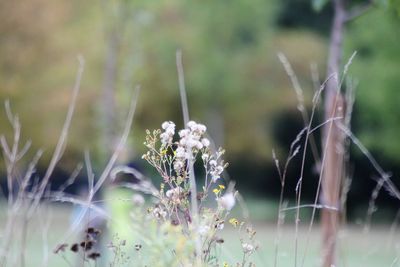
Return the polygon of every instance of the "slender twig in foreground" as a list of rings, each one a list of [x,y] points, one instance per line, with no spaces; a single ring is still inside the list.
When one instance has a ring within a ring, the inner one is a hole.
[[[181,101],[184,123],[186,127],[190,119],[189,114],[188,104],[184,80],[184,73],[182,61],[182,53],[180,49],[176,53],[176,61],[179,83],[179,88],[181,97]],[[191,159],[188,160],[189,170],[189,175],[191,198],[191,216],[193,220],[196,230],[198,226],[198,209],[196,181],[194,172],[194,168],[193,163]],[[199,264],[201,260],[201,245],[198,238],[196,238],[196,254],[197,254],[196,258]]]
[[[137,87],[133,96],[123,132],[119,142],[98,180],[89,194],[86,201],[84,208],[62,239],[63,240],[67,239],[76,229],[79,225],[79,224],[85,216],[89,208],[93,208],[92,201],[93,197],[98,191],[109,176],[109,175],[117,160],[119,155],[124,147],[130,132],[132,126],[133,118],[135,113],[138,96],[141,87]],[[58,243],[64,243],[63,241]]]
[[[68,133],[74,112],[77,100],[77,97],[80,90],[80,85],[84,69],[84,61],[83,57],[78,56],[79,66],[74,87],[73,89],[72,96],[64,124],[59,139],[52,157],[46,172],[40,184],[37,194],[36,198],[33,202],[28,213],[31,214],[34,212],[38,205],[48,184],[50,178],[57,164],[60,159],[67,140]]]

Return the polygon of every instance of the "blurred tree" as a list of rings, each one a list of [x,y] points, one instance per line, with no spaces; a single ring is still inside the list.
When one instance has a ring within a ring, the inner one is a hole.
[[[375,4],[374,0],[360,1],[336,0],[312,0],[313,5],[316,10],[322,10],[327,3],[332,2],[334,12],[331,31],[331,35],[327,66],[327,78],[324,104],[325,120],[336,117],[344,117],[346,106],[345,99],[341,92],[341,64],[343,49],[343,45],[346,27],[346,23],[364,14],[371,6]],[[324,164],[322,172],[322,189],[321,200],[323,204],[332,207],[338,206],[340,202],[340,194],[344,173],[344,161],[345,147],[344,143],[345,137],[337,122],[331,122],[323,128],[323,141]],[[339,212],[330,209],[324,208],[321,213],[322,219],[323,245],[323,266],[329,267],[335,264],[335,254],[336,238],[339,225]],[[344,118],[340,120],[344,123]]]
[[[118,140],[117,132],[118,126],[117,120],[118,116],[117,93],[118,80],[123,79],[120,64],[120,55],[122,51],[122,43],[126,34],[126,30],[131,24],[131,18],[133,14],[133,7],[130,5],[131,1],[119,0],[114,1],[101,1],[102,8],[104,31],[104,39],[106,44],[106,48],[104,56],[104,70],[100,108],[101,110],[101,114],[99,119],[103,135],[101,139],[100,150],[104,153],[106,158],[112,153]],[[122,85],[131,87],[128,82]]]

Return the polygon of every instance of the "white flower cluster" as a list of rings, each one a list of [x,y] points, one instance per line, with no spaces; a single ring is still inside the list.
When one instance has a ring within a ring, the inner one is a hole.
[[[185,190],[181,187],[180,186],[173,188],[167,191],[166,193],[166,197],[175,204],[179,204],[181,202],[182,194],[184,191]]]
[[[179,133],[180,138],[179,145],[190,149],[195,149],[199,150],[210,145],[210,143],[208,139],[203,137],[207,129],[205,125],[196,123],[197,122],[191,121],[187,123],[187,128],[180,130]]]
[[[184,129],[177,131],[175,123],[171,121],[164,121],[161,126],[162,130],[155,130],[151,132],[147,130],[146,140],[144,143],[149,150],[141,157],[146,160],[156,168],[166,182],[176,178],[178,185],[186,179],[189,175],[189,163],[193,165],[197,158],[201,156],[206,174],[205,184],[205,188],[209,188],[208,182],[216,182],[221,176],[224,170],[227,166],[222,159],[222,155],[224,154],[224,150],[220,149],[215,153],[211,153],[210,142],[206,137],[206,133],[207,129],[205,125],[193,121],[189,121]],[[178,136],[178,140],[173,138]]]
[[[157,219],[165,219],[168,214],[167,213],[165,210],[159,207],[155,207],[152,211],[153,216]]]
[[[223,162],[220,162],[220,164],[218,164],[217,160],[212,159],[212,160],[209,161],[210,169],[210,174],[213,181],[214,182],[215,182],[219,179],[221,175],[224,170]]]
[[[221,175],[225,169],[228,165],[222,160],[221,159],[222,155],[226,152],[221,148],[213,155],[208,154],[207,152],[202,154],[202,159],[204,163],[205,168],[207,169],[207,173],[211,176],[211,180],[215,183],[221,176]]]
[[[251,244],[247,243],[242,243],[242,248],[244,253],[249,254],[250,254],[254,252],[256,248]]]
[[[163,123],[162,124],[162,129],[164,130],[160,135],[161,142],[163,146],[167,146],[172,144],[174,133],[175,135],[175,124],[171,121],[167,121]]]
[[[174,170],[179,173],[185,166],[185,162],[188,160],[194,160],[196,155],[200,150],[209,148],[210,141],[204,137],[207,129],[205,125],[197,123],[193,121],[187,122],[187,127],[179,131],[179,135],[180,139],[175,150],[175,155]]]

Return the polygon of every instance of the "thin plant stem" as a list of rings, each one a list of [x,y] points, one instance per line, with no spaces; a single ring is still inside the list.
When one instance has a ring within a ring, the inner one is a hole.
[[[96,206],[92,206],[92,200],[94,196],[104,183],[109,176],[117,160],[119,155],[123,149],[125,145],[130,132],[132,127],[133,119],[135,113],[138,96],[141,87],[137,86],[133,96],[131,102],[124,129],[123,133],[117,146],[103,171],[95,185],[93,186],[93,190],[90,192],[86,201],[82,203],[84,207],[83,210],[70,228],[66,233],[62,239],[63,240],[67,239],[77,228],[89,209],[96,209]],[[69,198],[65,200],[76,202],[76,199]],[[58,243],[65,243],[62,241]]]
[[[314,200],[314,208],[313,208],[307,235],[304,255],[302,261],[302,266],[304,266],[306,255],[307,255],[310,238],[312,228],[314,223],[316,211],[316,206],[319,198],[321,187],[324,169],[325,169],[325,165],[327,153],[327,146],[325,145],[323,149],[323,153],[322,157],[320,173],[319,175],[317,189]],[[340,94],[340,88],[341,88],[349,68],[353,60],[357,53],[355,51],[349,59],[345,65],[344,68],[343,74],[338,84],[338,88],[336,88],[336,93],[335,100],[333,104],[333,108],[328,120],[330,120],[326,134],[326,139],[324,140],[329,140],[332,132],[334,120],[334,116],[337,106],[338,99]],[[324,82],[321,87],[325,87],[328,82],[332,78],[338,79],[338,73],[332,73]],[[315,98],[314,104],[315,106],[319,99]],[[346,116],[345,120],[349,121],[350,119]],[[337,123],[337,125],[340,129],[340,123]]]
[[[292,88],[293,88],[296,94],[298,102],[298,109],[300,112],[302,116],[303,122],[305,125],[309,125],[310,121],[309,115],[307,109],[305,108],[303,91],[296,75],[289,61],[286,56],[282,53],[278,53],[278,57],[282,64],[287,74],[290,79],[292,84]],[[310,145],[313,156],[316,163],[320,163],[320,157],[314,136],[310,134],[309,141]]]
[[[179,90],[180,92],[182,109],[184,122],[185,126],[189,121],[189,114],[188,103],[186,93],[184,78],[184,73],[182,61],[182,53],[180,49],[176,53],[176,61],[179,83]],[[191,216],[196,230],[198,227],[198,211],[197,194],[196,181],[194,172],[194,168],[193,164],[192,159],[188,159],[189,171],[189,175],[191,198]],[[201,264],[201,246],[199,238],[196,238],[195,242],[196,248],[196,255],[197,265]]]
[[[316,194],[315,193],[314,205],[309,226],[306,240],[304,256],[303,255],[301,267],[302,266],[304,266],[305,260],[308,250],[309,243],[311,231],[315,217],[316,209],[321,187],[323,174],[326,160],[327,152],[327,146],[325,146],[323,150],[323,152],[321,164],[321,168],[319,176]],[[332,132],[333,126],[334,121],[332,119],[329,124],[327,133],[326,138],[326,140],[329,140]],[[332,118],[336,109],[337,101],[338,97],[336,97],[336,98],[331,116],[331,118]],[[321,87],[321,88],[325,88],[325,85],[329,78],[328,78]],[[337,96],[338,96],[340,92],[338,89],[337,92]]]
[[[284,215],[282,207],[284,206],[283,199],[285,186],[286,176],[287,171],[289,164],[293,158],[297,155],[300,148],[300,146],[296,146],[300,140],[307,128],[304,128],[296,137],[296,139],[292,142],[290,147],[289,154],[282,172],[279,165],[279,161],[276,156],[275,151],[272,152],[273,156],[279,176],[281,184],[281,188],[280,193],[278,210],[277,233],[275,240],[274,266],[275,267],[278,265],[278,261],[279,241],[281,233],[281,226],[284,220]]]
[[[298,191],[297,204],[298,207],[296,211],[296,217],[295,244],[295,266],[297,266],[298,243],[298,233],[300,209],[301,194],[302,186],[302,181],[304,173],[305,163],[305,158],[307,150],[308,141],[309,137],[314,116],[316,111],[317,103],[318,103],[323,90],[324,90],[326,84],[332,76],[330,76],[320,87],[320,88],[315,94],[313,98],[313,106],[310,119],[309,121],[309,125],[307,127],[302,158],[301,170],[300,175],[298,187]],[[322,160],[322,162],[324,162],[325,152],[324,150],[324,156]],[[329,133],[330,135],[330,130]]]
[[[70,103],[65,121],[63,126],[62,131],[57,144],[54,152],[48,167],[40,185],[38,190],[37,195],[30,208],[28,212],[31,215],[37,207],[46,188],[48,184],[50,178],[56,166],[62,155],[67,139],[68,133],[74,112],[77,100],[78,94],[80,90],[80,85],[84,69],[84,61],[83,57],[79,56],[78,59],[79,65],[75,83],[72,94],[72,99]]]

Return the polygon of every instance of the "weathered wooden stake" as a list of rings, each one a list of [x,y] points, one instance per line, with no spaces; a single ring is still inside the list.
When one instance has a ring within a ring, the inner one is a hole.
[[[340,83],[339,79],[343,37],[344,28],[346,20],[346,13],[344,5],[345,0],[333,0],[334,12],[334,16],[332,28],[328,62],[327,67],[327,78],[333,74],[337,76],[328,80],[325,91],[325,120],[344,116],[344,100],[340,90]],[[339,208],[340,204],[340,192],[343,170],[343,163],[344,137],[342,132],[337,125],[341,120],[330,121],[324,128],[323,137],[323,146],[325,153],[325,163],[323,167],[322,188],[321,202],[326,206]],[[339,223],[340,211],[324,208],[321,213],[322,241],[322,245],[323,267],[328,267],[335,266],[337,233],[339,228]]]

